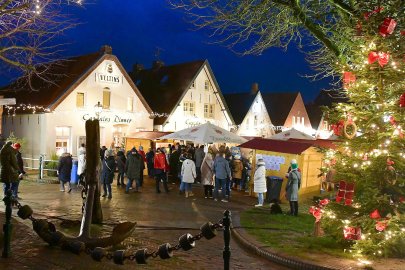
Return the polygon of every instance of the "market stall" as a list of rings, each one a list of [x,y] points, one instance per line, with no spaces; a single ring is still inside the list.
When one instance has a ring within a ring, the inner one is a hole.
[[[317,147],[323,147],[334,148],[333,141],[319,140],[304,140],[294,139],[285,141],[281,140],[277,140],[257,138],[240,145],[238,146],[244,149],[252,149],[253,151],[252,168],[256,167],[256,162],[259,158],[263,159],[266,165],[266,176],[274,176],[283,178],[283,182],[280,196],[280,200],[284,198],[285,190],[285,186],[287,182],[285,176],[290,165],[291,160],[294,159],[298,161],[302,176],[300,194],[308,193],[320,190],[320,179],[318,177],[322,163],[323,154],[317,151]],[[254,170],[253,168],[251,179],[253,179]],[[253,186],[253,180],[249,183]],[[254,190],[251,185],[250,190]]]
[[[130,149],[135,146],[139,150],[139,146],[143,146],[144,150],[144,151],[148,151],[149,148],[157,149],[155,148],[159,147],[167,147],[169,143],[173,144],[173,140],[164,140],[158,139],[163,136],[172,133],[170,132],[148,131],[142,131],[131,134],[125,138],[125,149],[126,151],[130,150]]]

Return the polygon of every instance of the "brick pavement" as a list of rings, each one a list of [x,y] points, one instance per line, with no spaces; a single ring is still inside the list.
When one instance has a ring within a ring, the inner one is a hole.
[[[111,231],[113,225],[121,221],[135,221],[138,225],[133,235],[123,243],[123,247],[146,247],[151,250],[155,248],[160,244],[167,242],[175,244],[179,236],[187,232],[194,234],[198,234],[200,225],[208,221],[216,222],[222,217],[223,209],[230,209],[234,214],[254,204],[254,199],[238,194],[235,200],[229,203],[216,202],[202,197],[202,189],[195,187],[196,196],[187,199],[178,194],[176,185],[170,185],[172,191],[168,194],[155,194],[154,189],[154,180],[146,179],[144,192],[125,194],[123,188],[117,188],[114,184],[112,200],[102,199],[102,204],[105,224],[102,228],[95,226],[93,231],[94,235],[104,235]],[[15,223],[18,236],[14,235],[13,246],[14,253],[11,259],[0,259],[0,269],[7,269],[118,269],[122,269],[122,266],[117,266],[110,262],[97,263],[83,254],[79,256],[59,249],[49,247],[37,237],[28,226],[29,222],[23,224]],[[77,234],[79,227],[67,228],[61,227],[60,219],[79,220],[82,203],[79,190],[74,189],[71,194],[59,192],[59,185],[45,184],[24,181],[21,186],[21,203],[30,205],[34,211],[34,216],[41,218],[45,216],[52,219],[57,225],[58,229],[73,235]],[[219,232],[217,237],[209,241],[204,239],[198,241],[195,248],[187,252],[179,251],[175,253],[175,257],[169,260],[150,259],[147,266],[140,266],[133,263],[126,263],[124,268],[167,269],[221,269],[223,264],[222,255],[223,241],[222,232]],[[231,269],[286,269],[247,252],[231,240]],[[4,211],[4,206],[0,205],[0,211]]]

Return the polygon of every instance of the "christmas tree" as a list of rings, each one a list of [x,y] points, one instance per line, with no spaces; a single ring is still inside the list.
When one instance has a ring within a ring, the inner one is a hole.
[[[405,136],[404,123],[405,108],[404,59],[404,33],[402,28],[404,5],[403,1],[381,1],[381,5],[363,3],[356,13],[364,15],[354,24],[348,25],[342,33],[351,39],[342,56],[336,63],[335,69],[342,72],[343,92],[349,102],[337,104],[327,112],[334,132],[340,139],[337,149],[326,151],[326,169],[335,172],[335,181],[339,182],[339,189],[335,200],[325,206],[320,205],[321,210],[316,213],[321,216],[321,222],[326,233],[334,234],[339,241],[351,241],[353,245],[350,251],[355,255],[405,257],[405,219],[404,215],[405,205]]]

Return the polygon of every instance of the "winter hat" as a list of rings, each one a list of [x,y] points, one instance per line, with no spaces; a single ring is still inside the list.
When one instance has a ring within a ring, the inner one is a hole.
[[[263,159],[258,159],[257,166],[261,166],[265,165],[265,163]]]
[[[290,165],[294,164],[297,164],[297,160],[296,159],[292,159],[290,163],[292,164]]]
[[[240,155],[236,155],[233,157],[237,160],[240,160],[241,156],[240,158]]]
[[[13,148],[17,150],[21,148],[21,147],[20,143],[14,143],[13,146]]]

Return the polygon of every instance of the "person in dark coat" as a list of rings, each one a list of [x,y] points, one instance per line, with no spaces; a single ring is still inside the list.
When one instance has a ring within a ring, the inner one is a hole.
[[[18,181],[18,167],[16,155],[16,150],[12,147],[12,143],[13,142],[9,141],[1,148],[0,153],[0,166],[1,164],[0,179],[3,184],[3,191],[5,196],[7,191],[11,189],[14,195],[16,192],[16,184]]]
[[[124,152],[124,151],[121,150],[117,152],[117,158],[116,160],[118,172],[117,181],[117,186],[123,185],[122,186],[126,185],[124,183],[125,168],[126,160],[126,158]]]
[[[146,156],[145,152],[143,150],[143,146],[139,146],[138,154],[140,155],[142,160],[140,177],[140,186],[144,185],[143,184],[143,172],[145,168]]]
[[[72,189],[71,186],[70,179],[71,181],[72,160],[71,154],[64,151],[59,160],[58,169],[57,167],[58,180],[59,178],[61,184],[61,188],[60,191],[64,192],[65,190],[65,186],[64,188],[65,183],[68,183],[68,193],[70,193]]]
[[[175,183],[178,178],[178,176],[180,172],[179,167],[180,151],[176,146],[173,146],[172,152],[169,157],[170,173],[170,174],[172,178],[172,182]],[[181,170],[181,166],[180,164],[180,168]]]
[[[141,172],[143,169],[143,160],[141,156],[140,156],[135,148],[132,148],[127,157],[126,166],[126,173],[128,180],[126,187],[126,193],[129,193],[129,188],[132,187],[132,183],[135,179],[136,185],[136,191],[139,191],[140,185],[141,187],[140,178]]]
[[[148,176],[151,177],[153,177],[154,173],[153,174],[154,168],[154,157],[155,153],[153,152],[152,148],[149,148],[149,150],[146,155],[146,160],[148,172]]]
[[[104,193],[103,193],[102,197],[106,197],[108,194],[108,199],[111,199],[112,197],[111,185],[113,181],[114,177],[114,174],[116,166],[114,155],[112,150],[106,150],[105,153],[105,157],[102,163],[101,183],[103,184],[103,189]]]
[[[100,160],[103,161],[105,157],[105,153],[107,149],[106,146],[102,146],[100,149]]]
[[[20,143],[15,143],[13,146],[13,147],[16,151],[16,156],[18,168],[18,174],[19,172],[18,180],[16,183],[15,189],[13,195],[15,198],[20,199],[22,199],[18,196],[19,190],[18,192],[19,188],[20,180],[22,180],[24,175],[27,173],[24,171],[23,162],[22,156],[20,151],[19,151],[21,147]]]

